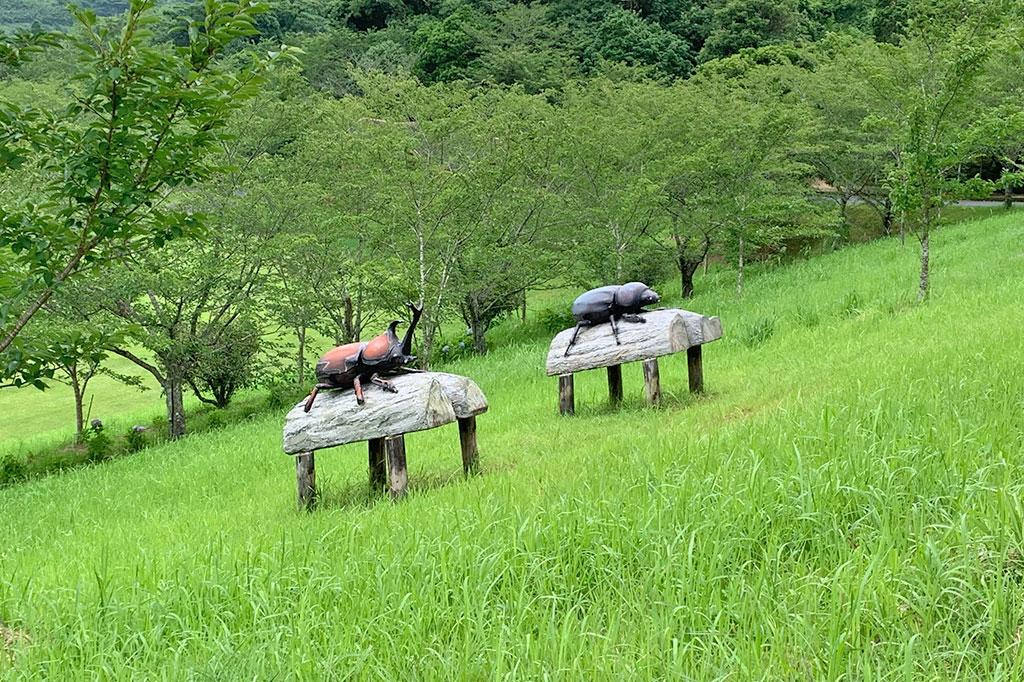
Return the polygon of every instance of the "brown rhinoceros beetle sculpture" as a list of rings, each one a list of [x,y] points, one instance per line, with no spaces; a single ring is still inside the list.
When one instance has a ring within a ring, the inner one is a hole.
[[[409,303],[412,319],[403,339],[399,339],[395,330],[401,322],[396,320],[390,323],[386,332],[366,342],[355,342],[333,348],[322,356],[316,366],[316,377],[318,382],[312,390],[303,408],[307,413],[311,410],[316,396],[321,389],[341,389],[354,388],[357,404],[362,405],[365,401],[362,386],[363,381],[368,380],[388,392],[397,393],[397,389],[379,375],[397,372],[416,360],[411,354],[414,332],[423,310]]]

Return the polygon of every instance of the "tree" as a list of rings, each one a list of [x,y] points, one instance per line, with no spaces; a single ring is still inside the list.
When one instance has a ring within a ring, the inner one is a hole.
[[[200,221],[168,200],[174,191],[210,176],[217,168],[210,155],[221,140],[228,114],[252,94],[273,57],[255,57],[242,69],[216,59],[233,40],[254,33],[253,20],[264,6],[251,0],[230,3],[210,0],[204,21],[189,26],[190,44],[180,49],[147,45],[153,0],[132,0],[119,31],[99,23],[92,11],[74,11],[82,32],[69,40],[81,57],[74,100],[61,112],[46,113],[0,101],[0,170],[34,171],[46,179],[35,195],[0,206],[0,293],[5,304],[0,308],[0,352],[7,375],[26,372],[39,364],[28,361],[28,348],[18,342],[19,335],[61,286],[84,270],[119,261],[198,230]]]
[[[701,82],[702,96],[713,111],[715,125],[707,127],[703,134],[707,164],[704,172],[719,192],[720,200],[708,208],[711,222],[721,224],[721,235],[735,258],[737,294],[742,296],[746,265],[755,249],[779,249],[791,238],[825,235],[826,220],[816,206],[808,200],[810,168],[799,160],[806,143],[808,116],[806,111],[785,92],[786,84],[772,67],[755,67],[741,79],[733,81],[705,80]]]
[[[814,70],[792,68],[792,82],[805,106],[814,118],[809,135],[813,142],[807,146],[806,159],[813,166],[816,176],[829,185],[828,195],[838,206],[844,230],[848,230],[847,208],[852,201],[863,201],[873,208],[881,220],[884,235],[892,231],[892,208],[885,182],[888,166],[893,161],[893,150],[885,135],[868,123],[873,113],[869,99],[865,98],[863,84],[848,75],[856,71],[864,45],[852,40],[837,39],[819,46]]]
[[[652,279],[660,264],[657,251],[650,248],[650,236],[654,229],[660,188],[655,171],[657,159],[662,158],[664,141],[656,134],[655,123],[659,106],[659,88],[652,84],[614,84],[602,78],[583,86],[567,89],[563,106],[565,159],[561,165],[568,171],[568,211],[573,221],[572,241],[565,247],[571,250],[576,266],[571,275],[579,284],[620,283],[629,279]]]
[[[991,53],[995,23],[1000,13],[998,4],[971,0],[949,0],[941,3],[914,3],[908,38],[898,46],[879,45],[877,50],[866,55],[861,71],[874,96],[873,105],[877,113],[871,122],[890,139],[895,151],[895,160],[888,179],[893,205],[905,224],[917,236],[920,246],[920,265],[918,281],[918,301],[926,301],[930,288],[930,236],[945,203],[978,192],[978,182],[960,177],[958,167],[975,152],[967,143],[968,124],[976,112],[975,87]]]
[[[562,191],[568,182],[556,168],[562,142],[562,129],[549,104],[542,99],[515,92],[495,92],[475,100],[477,111],[469,145],[478,149],[487,149],[492,163],[482,172],[491,175],[486,184],[500,189],[482,198],[475,211],[467,214],[465,230],[471,235],[456,257],[452,284],[459,312],[469,331],[475,352],[486,353],[485,334],[496,319],[521,307],[527,290],[553,280],[561,274],[564,257],[560,238],[564,224]]]

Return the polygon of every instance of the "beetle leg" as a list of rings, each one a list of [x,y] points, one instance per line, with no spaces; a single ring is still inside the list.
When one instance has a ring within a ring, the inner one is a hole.
[[[618,327],[616,321],[616,317],[612,316],[609,320],[615,341],[617,345],[621,345],[619,338]]]
[[[592,326],[590,322],[585,320],[582,320],[577,323],[573,334],[568,345],[567,346],[563,356],[564,357],[568,356],[570,348],[575,345],[578,336],[580,332],[581,328],[586,327]]]
[[[398,393],[398,391],[393,384],[393,383],[382,378],[375,372],[370,379],[372,383],[380,387],[385,391],[392,393]]]
[[[636,314],[626,314],[620,318],[626,321],[633,323],[646,323],[646,319],[642,315]]]
[[[306,413],[310,412],[314,401],[319,391],[319,384],[312,389],[304,406],[304,412]]]
[[[314,387],[308,397],[304,407],[304,412],[309,413],[312,407],[315,399],[321,389],[334,387],[329,384],[323,383],[317,383]]]
[[[365,402],[365,400],[362,388],[361,381],[359,377],[355,377],[353,381],[353,386],[356,398],[357,404],[362,406]]]

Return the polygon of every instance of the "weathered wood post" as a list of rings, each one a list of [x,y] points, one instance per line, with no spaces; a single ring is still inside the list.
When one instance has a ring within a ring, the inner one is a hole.
[[[297,495],[298,506],[300,510],[311,510],[315,507],[317,494],[315,475],[315,457],[313,451],[296,454],[295,459],[296,463]]]
[[[406,452],[404,434],[386,438],[386,445],[389,479],[389,491],[393,500],[398,500],[406,495],[408,483],[408,477],[406,459]]]
[[[464,473],[468,476],[477,472],[478,466],[478,450],[476,434],[476,419],[474,415],[469,417],[458,418],[459,431],[461,451],[464,469]]]
[[[561,415],[573,415],[575,411],[574,390],[574,380],[572,374],[559,375],[559,410]]]
[[[660,376],[658,361],[657,359],[651,359],[643,362],[643,372],[645,387],[646,398],[649,404],[654,405],[659,404],[661,399]]]
[[[368,440],[369,468],[369,483],[371,491],[379,493],[382,491],[387,482],[386,461],[386,450],[384,438],[374,438]]]
[[[687,348],[687,361],[688,367],[689,389],[691,392],[696,394],[703,393],[704,388],[703,383],[702,352],[702,345],[695,345]]]
[[[620,365],[612,365],[607,367],[608,384],[610,401],[613,406],[617,406],[622,403],[623,397],[622,369]]]

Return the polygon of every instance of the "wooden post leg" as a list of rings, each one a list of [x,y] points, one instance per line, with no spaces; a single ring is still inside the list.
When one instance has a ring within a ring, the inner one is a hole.
[[[608,383],[610,399],[611,403],[615,406],[621,404],[623,397],[622,369],[620,364],[607,367]]]
[[[696,345],[687,349],[687,353],[689,384],[689,390],[693,393],[698,394],[704,391],[703,379],[702,356],[702,345]]]
[[[389,478],[389,491],[393,500],[398,500],[406,494],[408,482],[408,477],[406,461],[406,453],[404,435],[399,435],[387,439],[386,444]]]
[[[464,468],[464,473],[468,476],[477,472],[478,456],[478,451],[476,433],[476,420],[474,416],[458,419],[461,451]]]
[[[296,465],[298,506],[300,510],[311,510],[315,507],[317,495],[315,477],[315,459],[313,451],[305,453],[300,453],[295,456]]]
[[[661,399],[660,376],[658,361],[657,359],[643,361],[643,371],[645,386],[646,397],[649,404],[654,405],[659,404]]]
[[[574,415],[575,410],[574,395],[574,379],[572,374],[559,375],[559,410],[561,415]]]
[[[386,450],[384,438],[368,440],[369,468],[369,483],[372,492],[380,493],[383,489],[387,482],[386,461]]]

